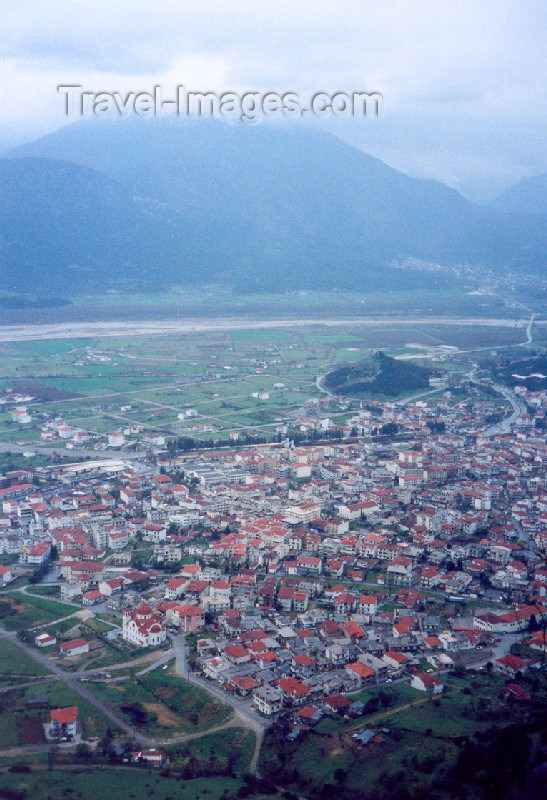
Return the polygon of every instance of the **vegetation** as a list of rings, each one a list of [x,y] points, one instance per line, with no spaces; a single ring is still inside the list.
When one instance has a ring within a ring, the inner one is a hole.
[[[363,361],[337,369],[327,374],[325,381],[326,386],[337,394],[345,396],[352,396],[364,394],[381,394],[389,397],[393,397],[412,391],[425,390],[429,388],[429,378],[433,374],[432,370],[409,361],[404,361],[393,358],[380,351],[374,357],[372,361]]]
[[[47,675],[49,671],[19,647],[4,638],[0,638],[0,677],[29,676],[40,676]]]

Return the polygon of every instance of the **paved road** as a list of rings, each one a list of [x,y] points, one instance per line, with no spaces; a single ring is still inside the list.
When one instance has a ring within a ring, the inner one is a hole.
[[[489,656],[483,660],[469,665],[465,668],[470,669],[478,669],[485,666],[489,662],[491,662],[508,654],[512,645],[521,640],[523,634],[519,633],[520,634],[504,634],[500,635],[501,640],[490,652]]]
[[[508,388],[503,386],[493,384],[492,388],[507,399],[510,403],[512,407],[512,414],[508,417],[486,429],[482,434],[488,437],[496,435],[500,435],[509,433],[512,426],[520,416],[526,413],[526,406],[523,400]]]

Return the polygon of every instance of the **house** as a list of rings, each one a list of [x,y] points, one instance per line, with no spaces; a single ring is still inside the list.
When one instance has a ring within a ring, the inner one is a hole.
[[[153,749],[147,750],[135,751],[131,753],[131,758],[132,762],[144,764],[148,766],[158,768],[162,766],[166,759],[165,754],[161,751]]]
[[[427,673],[418,673],[412,677],[410,685],[416,689],[433,694],[439,694],[443,692],[444,688],[444,684],[435,677]]]
[[[100,602],[105,599],[101,592],[96,590],[92,590],[84,593],[82,597],[82,605],[87,606],[94,605]]]
[[[310,692],[310,687],[306,684],[299,680],[291,677],[292,678],[282,678],[277,682],[279,688],[282,692],[285,700],[289,705],[298,705],[304,703]]]
[[[64,657],[71,657],[84,654],[89,652],[89,644],[84,638],[79,638],[65,642],[62,642],[60,646],[60,654]]]
[[[312,726],[318,723],[323,716],[323,711],[320,709],[312,705],[307,705],[298,710],[297,717],[298,722],[305,725]]]
[[[224,655],[234,664],[239,665],[247,662],[251,660],[250,654],[246,648],[238,644],[230,645],[223,650]]]
[[[281,690],[269,685],[265,685],[257,688],[253,693],[253,701],[260,712],[266,715],[270,715],[279,712],[283,708],[284,695]]]
[[[49,737],[53,739],[73,739],[77,732],[78,718],[78,707],[73,706],[51,710],[50,715]]]
[[[369,685],[375,683],[375,671],[370,667],[358,661],[356,661],[345,665],[344,670],[353,677],[357,678],[362,685]]]
[[[504,688],[500,694],[503,699],[521,702],[527,702],[531,701],[531,696],[520,684],[514,683],[509,683]]]
[[[37,647],[45,647],[56,644],[56,637],[51,635],[47,633],[43,633],[35,637],[34,642]]]
[[[0,566],[0,587],[4,586],[13,580],[13,575],[11,567],[7,566]]]
[[[205,618],[205,611],[197,605],[183,604],[174,607],[171,612],[171,616],[175,625],[179,627],[182,632],[191,633],[198,630],[203,627]]]
[[[351,700],[344,695],[337,693],[329,696],[324,699],[324,706],[327,711],[334,714],[344,715],[349,709],[351,705]]]
[[[534,662],[529,659],[523,659],[508,653],[506,656],[496,659],[493,664],[494,670],[502,674],[514,679],[518,673],[522,672],[529,668]]]
[[[359,604],[358,608],[360,613],[368,615],[374,615],[377,613],[378,599],[376,596],[370,595],[364,595],[359,598]]]
[[[138,607],[133,610],[128,608],[124,609],[122,623],[122,637],[127,641],[140,647],[159,646],[166,638],[166,628],[162,617],[159,613],[152,610],[149,605],[145,603],[141,603]]]
[[[50,558],[51,552],[51,546],[50,542],[39,542],[39,543],[29,548],[22,551],[20,555],[20,562],[34,566],[39,566],[45,563]]]

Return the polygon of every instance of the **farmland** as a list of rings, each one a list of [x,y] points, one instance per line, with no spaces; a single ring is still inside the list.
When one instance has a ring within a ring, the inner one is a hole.
[[[63,603],[59,603],[44,597],[23,594],[18,592],[0,594],[0,623],[10,630],[17,631],[31,629],[39,625],[50,623],[59,618],[65,617],[81,609],[78,607]]]
[[[142,433],[157,431],[169,438],[186,436],[204,440],[251,435],[273,438],[278,424],[293,420],[296,410],[306,401],[326,396],[316,384],[317,378],[340,365],[370,359],[379,348],[398,358],[411,357],[424,366],[431,366],[436,348],[446,345],[464,350],[505,347],[520,343],[524,337],[522,323],[453,324],[383,321],[360,323],[357,319],[354,325],[318,324],[226,330],[219,329],[161,335],[50,339],[1,343],[0,389],[12,389],[32,398],[25,404],[32,419],[31,424],[14,423],[8,410],[0,411],[0,438],[5,442],[26,442],[31,447],[41,443],[40,426],[55,418],[62,418],[70,428],[82,430],[86,447],[105,446],[105,433],[137,425]],[[62,457],[70,454],[62,440],[58,445]],[[334,420],[343,422],[346,416],[339,412]],[[138,436],[129,436],[128,445],[139,440]],[[453,350],[450,359],[450,368],[457,356]],[[21,458],[12,465],[21,466]]]
[[[4,638],[0,638],[0,679],[11,678],[18,676],[24,677],[29,676],[42,676],[48,674],[48,670],[33,659],[21,649]]]
[[[204,731],[228,721],[231,715],[230,709],[213,700],[197,687],[178,677],[168,674],[160,668],[133,680],[107,684],[95,683],[90,685],[91,690],[104,702],[120,713],[127,721],[144,731],[153,735],[171,735]]]

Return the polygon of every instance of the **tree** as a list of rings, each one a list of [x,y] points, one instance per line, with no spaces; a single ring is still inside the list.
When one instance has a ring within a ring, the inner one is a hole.
[[[399,431],[399,425],[393,422],[389,422],[380,427],[379,431],[380,435],[391,437],[395,436]]]

